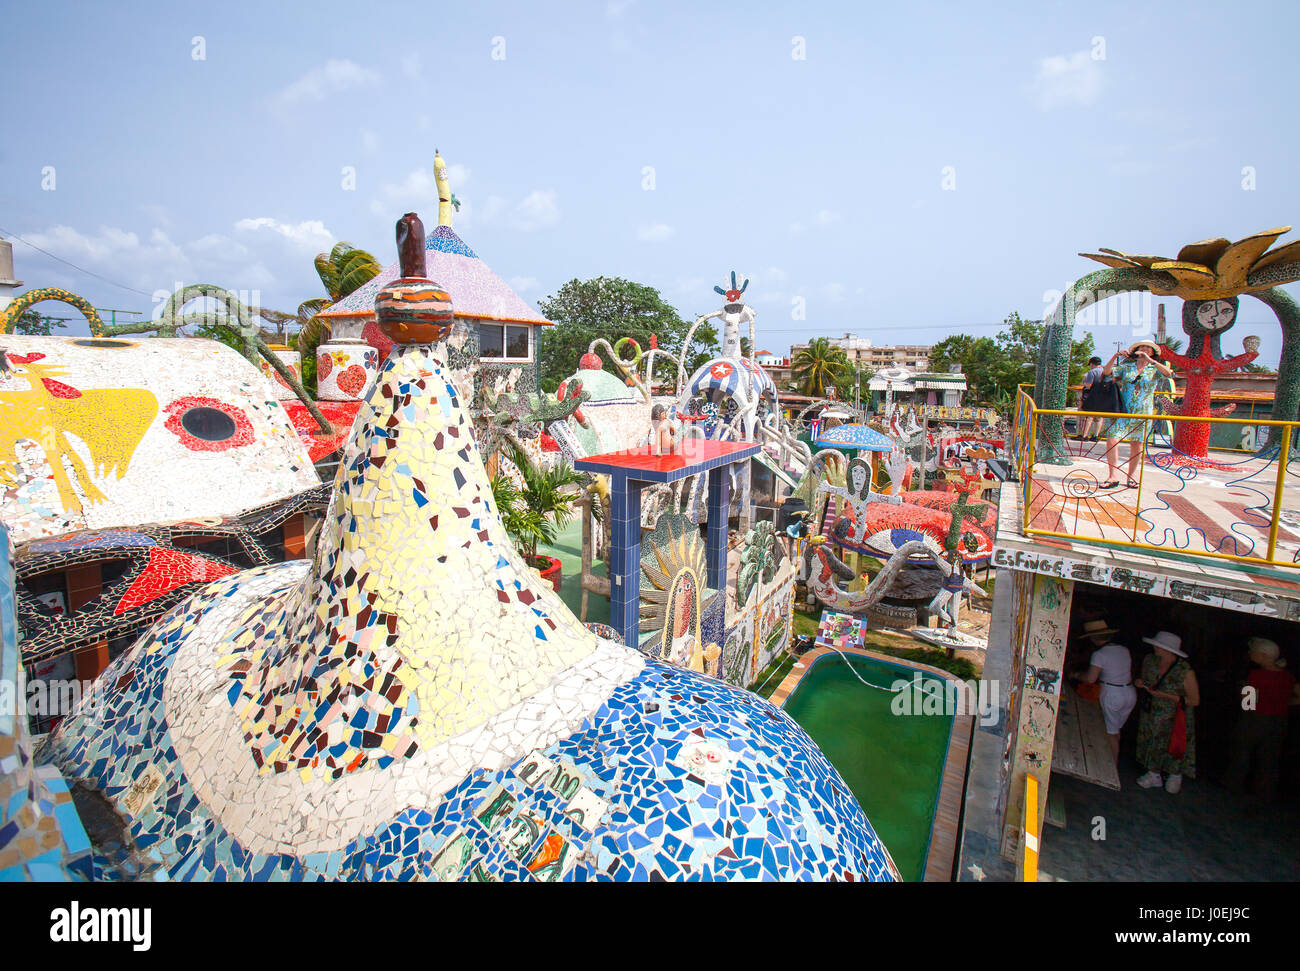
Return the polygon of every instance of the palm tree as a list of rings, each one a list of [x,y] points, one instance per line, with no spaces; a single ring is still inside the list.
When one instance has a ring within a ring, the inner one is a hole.
[[[538,467],[518,447],[512,447],[509,457],[519,471],[523,486],[517,489],[504,474],[499,473],[491,478],[494,499],[506,531],[529,566],[545,566],[547,562],[537,563],[537,546],[554,544],[560,530],[570,521],[577,495],[568,488],[581,483],[584,478],[565,460],[546,470]]]
[[[850,370],[851,366],[843,349],[831,343],[828,338],[814,338],[808,346],[799,350],[792,359],[792,373],[800,392],[813,397],[823,397],[828,387],[835,386]]]
[[[367,251],[355,247],[347,241],[340,241],[327,253],[319,253],[314,260],[314,266],[329,297],[311,298],[299,305],[297,316],[300,326],[296,343],[302,359],[304,381],[310,381],[313,391],[315,387],[315,365],[316,349],[328,336],[330,331],[328,323],[319,317],[320,312],[349,295],[381,272],[382,268],[375,257]]]

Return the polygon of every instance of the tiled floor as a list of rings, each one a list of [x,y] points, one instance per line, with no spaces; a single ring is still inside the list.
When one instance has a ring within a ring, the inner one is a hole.
[[[1040,871],[1060,881],[1239,881],[1300,880],[1300,807],[1269,809],[1248,796],[1235,796],[1209,779],[1187,780],[1180,794],[1170,795],[1162,789],[1145,790],[1136,786],[1139,767],[1128,758],[1121,758],[1120,772],[1123,788],[1116,792],[1058,774],[1052,775],[1049,796],[1064,795],[1067,828],[1043,827]],[[1094,818],[1104,818],[1107,838],[1093,841]]]
[[[1071,441],[1067,444],[1074,457],[1071,466],[1035,464],[1031,498],[1031,527],[1078,536],[1148,544],[1164,548],[1264,557],[1267,550],[1277,465],[1243,453],[1213,452],[1212,459],[1232,464],[1223,468],[1191,468],[1168,464],[1169,450],[1150,449],[1150,458],[1139,467],[1141,489],[1099,488],[1110,476],[1104,458],[1105,444]],[[1291,561],[1300,555],[1300,476],[1294,461],[1283,494],[1276,560]],[[1127,460],[1129,445],[1119,444],[1120,459]]]

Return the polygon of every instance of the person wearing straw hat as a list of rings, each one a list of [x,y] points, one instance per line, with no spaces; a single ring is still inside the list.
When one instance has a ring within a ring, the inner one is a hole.
[[[1231,791],[1242,792],[1253,762],[1255,794],[1267,804],[1275,800],[1281,759],[1287,736],[1287,725],[1290,706],[1300,704],[1300,686],[1293,675],[1285,669],[1286,663],[1276,642],[1262,637],[1251,637],[1246,644],[1252,667],[1242,691],[1242,712],[1234,729],[1228,770],[1225,777],[1225,784]]]
[[[1117,632],[1102,619],[1085,622],[1082,636],[1094,646],[1089,668],[1077,676],[1077,680],[1086,683],[1100,683],[1099,703],[1102,710],[1108,739],[1114,760],[1118,761],[1121,731],[1137,702],[1137,693],[1132,680],[1132,662],[1129,648],[1111,641],[1110,635]]]
[[[1130,415],[1153,414],[1155,392],[1159,389],[1161,376],[1168,377],[1173,373],[1172,368],[1162,362],[1156,345],[1151,340],[1141,340],[1132,345],[1127,352],[1117,351],[1103,368],[1103,376],[1114,374],[1114,379],[1119,388],[1123,409]],[[1126,488],[1138,488],[1135,474],[1138,462],[1142,456],[1146,425],[1144,421],[1130,417],[1114,420],[1107,434],[1106,460],[1110,479],[1101,487],[1105,489],[1119,487],[1118,444],[1121,440],[1129,443]],[[1121,356],[1125,361],[1115,367]]]
[[[1163,784],[1168,793],[1179,793],[1184,775],[1195,778],[1195,752],[1194,709],[1199,703],[1199,686],[1179,636],[1161,629],[1154,637],[1142,639],[1156,649],[1144,659],[1136,686],[1145,693],[1140,714],[1137,748],[1137,760],[1148,771],[1136,781],[1141,788],[1154,788]]]

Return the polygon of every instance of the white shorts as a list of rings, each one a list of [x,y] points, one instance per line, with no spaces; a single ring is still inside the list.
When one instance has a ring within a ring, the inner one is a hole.
[[[1137,690],[1132,684],[1120,688],[1102,682],[1099,701],[1103,713],[1107,734],[1116,734],[1120,732],[1136,705],[1137,699]]]

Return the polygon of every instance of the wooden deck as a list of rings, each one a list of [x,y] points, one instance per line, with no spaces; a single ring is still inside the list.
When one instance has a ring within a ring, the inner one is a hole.
[[[968,713],[955,715],[952,722],[940,789],[931,828],[929,847],[923,875],[923,882],[951,882],[958,848],[958,834],[960,829],[970,746],[976,716]],[[965,683],[949,672],[924,664],[907,661],[865,649],[818,647],[808,652],[799,659],[768,700],[781,708],[798,683],[816,660],[826,654],[843,654],[856,655],[918,670],[961,686]]]
[[[1093,783],[1108,789],[1117,790],[1121,788],[1119,776],[1108,741],[1102,712],[1098,703],[1080,698],[1070,683],[1062,684],[1052,762],[1052,771]]]

